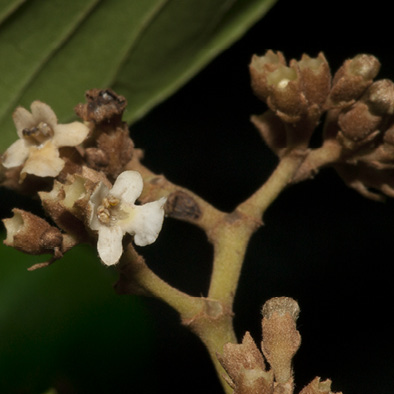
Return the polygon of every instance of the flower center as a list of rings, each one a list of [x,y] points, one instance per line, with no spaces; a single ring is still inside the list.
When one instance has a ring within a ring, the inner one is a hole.
[[[50,138],[53,137],[54,133],[52,129],[48,123],[44,122],[40,122],[38,125],[31,128],[26,128],[22,130],[22,135],[23,133],[24,138],[32,142],[32,143],[40,145],[41,144]]]
[[[110,226],[115,225],[119,219],[123,219],[128,215],[124,211],[120,209],[120,201],[118,198],[109,195],[109,196],[103,199],[101,204],[97,207],[97,216],[99,221],[103,224]]]

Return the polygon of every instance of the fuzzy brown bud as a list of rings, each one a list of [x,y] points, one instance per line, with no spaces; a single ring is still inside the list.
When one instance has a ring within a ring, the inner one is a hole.
[[[263,357],[249,333],[247,331],[241,344],[233,344],[229,343],[224,346],[222,355],[217,355],[218,359],[228,374],[227,380],[229,384],[234,390],[234,394],[247,394],[251,393],[268,394],[272,393],[273,387],[273,376],[272,372],[266,372]]]
[[[263,317],[262,324],[263,340],[261,345],[263,353],[272,368],[276,382],[280,384],[292,383],[292,369],[291,365],[293,357],[300,345],[301,341],[300,335],[296,328],[296,322],[299,312],[299,307],[296,301],[290,298],[283,297],[269,299],[264,305],[262,311]]]
[[[267,99],[267,104],[282,120],[288,123],[294,123],[300,120],[301,116],[306,113],[307,103],[303,90],[302,82],[300,76],[299,70],[293,61],[289,67],[281,65],[273,72],[267,75],[267,83],[270,90],[270,94]]]
[[[338,124],[340,128],[337,137],[338,140],[346,149],[353,150],[357,149],[361,146],[373,140],[379,132],[378,129],[382,119],[380,116],[374,115],[371,113],[366,103],[359,101],[350,109],[340,114],[338,120]]]
[[[331,75],[328,63],[323,53],[319,53],[316,58],[312,58],[305,54],[303,54],[301,60],[296,63],[300,71],[301,78],[303,82],[303,92],[308,103],[308,110],[311,116],[318,118],[323,110],[326,101],[330,91],[331,85]]]
[[[390,80],[384,79],[375,82],[370,86],[366,93],[365,101],[368,105],[371,112],[380,115],[394,115],[394,83]]]
[[[29,212],[15,208],[13,209],[14,217],[7,219],[2,219],[7,231],[7,236],[3,243],[25,253],[36,255],[48,253],[53,254],[55,250],[60,250],[61,248],[63,238],[60,230],[52,226],[43,219]]]
[[[276,53],[271,50],[268,50],[265,55],[261,56],[253,55],[249,67],[251,78],[251,85],[254,92],[259,99],[266,102],[269,92],[267,84],[267,75],[272,72],[276,70],[280,65],[286,65],[285,58],[281,52]]]
[[[324,381],[321,381],[319,377],[317,377],[301,390],[299,394],[343,394],[341,393],[333,393],[331,390],[331,380],[328,379]]]
[[[350,105],[363,94],[364,91],[370,86],[380,69],[380,62],[374,56],[365,54],[360,54],[351,59],[346,60],[342,66],[338,70],[334,76],[332,87],[329,98],[330,106],[337,106],[341,107]]]

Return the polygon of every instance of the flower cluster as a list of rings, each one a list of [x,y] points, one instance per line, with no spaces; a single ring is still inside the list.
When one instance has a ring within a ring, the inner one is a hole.
[[[266,102],[270,109],[261,115],[252,117],[252,121],[269,147],[281,158],[292,148],[304,149],[305,159],[294,179],[295,182],[314,176],[319,169],[328,165],[333,166],[345,182],[366,197],[376,200],[382,200],[384,195],[394,197],[394,83],[386,79],[374,81],[380,69],[380,62],[373,55],[361,54],[345,61],[332,77],[327,61],[321,52],[315,59],[305,55],[298,61],[293,59],[287,64],[282,53],[269,51],[264,56],[253,56],[250,66],[252,87],[257,97]],[[310,139],[324,113],[322,145],[314,149],[309,149]]]
[[[83,121],[59,125],[55,112],[46,104],[39,101],[32,102],[31,112],[21,107],[15,110],[13,117],[19,139],[6,150],[1,159],[3,170],[2,185],[11,186],[33,193],[37,192],[45,211],[55,225],[29,212],[19,209],[13,209],[14,217],[3,220],[8,235],[4,243],[30,254],[52,254],[51,260],[32,268],[45,266],[60,258],[72,247],[81,242],[97,242],[98,254],[105,265],[114,265],[120,260],[123,250],[122,242],[126,234],[132,236],[136,245],[143,246],[153,243],[157,238],[163,224],[165,197],[138,206],[135,202],[143,190],[144,182],[139,172],[126,168],[133,156],[135,146],[129,136],[127,124],[120,119],[126,106],[126,100],[112,91],[94,89],[86,93],[88,104],[78,104],[76,111]]]

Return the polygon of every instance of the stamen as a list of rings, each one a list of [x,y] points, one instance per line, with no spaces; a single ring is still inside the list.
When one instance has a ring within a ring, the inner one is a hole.
[[[122,215],[123,212],[119,209],[119,202],[120,202],[118,198],[112,196],[108,196],[102,200],[101,204],[97,209],[97,217],[102,224],[110,225],[114,225]]]
[[[48,123],[44,122],[40,122],[38,125],[31,128],[26,128],[22,130],[22,134],[26,139],[30,139],[33,143],[37,144],[41,144],[54,135],[52,128],[50,127]]]

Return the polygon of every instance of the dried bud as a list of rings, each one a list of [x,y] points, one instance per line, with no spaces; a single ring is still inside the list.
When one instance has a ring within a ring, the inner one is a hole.
[[[75,107],[75,111],[78,116],[85,121],[88,122],[100,123],[104,121],[108,122],[113,119],[120,120],[127,105],[127,100],[122,96],[118,95],[110,89],[101,90],[99,89],[91,89],[86,92],[85,95],[87,102],[86,104],[79,104]]]
[[[247,331],[241,344],[233,344],[229,343],[224,346],[223,351],[223,355],[217,355],[220,362],[228,374],[227,380],[229,384],[234,390],[234,394],[246,394],[251,393],[268,394],[272,393],[273,387],[273,376],[272,372],[266,372],[263,357],[249,333]]]
[[[291,365],[293,357],[300,345],[301,339],[300,335],[296,328],[296,322],[299,312],[299,307],[296,301],[290,298],[283,297],[269,299],[264,305],[262,311],[263,317],[262,324],[263,340],[261,345],[263,353],[272,368],[276,382],[280,384],[292,383],[292,369]]]
[[[4,242],[4,244],[26,253],[36,255],[49,253],[51,254],[58,253],[61,249],[62,242],[63,238],[60,230],[52,226],[43,219],[33,214],[20,209],[13,209],[14,216],[8,219],[4,219],[3,222],[7,231],[7,236]]]
[[[319,377],[317,377],[305,387],[301,390],[299,394],[343,394],[341,393],[333,393],[331,390],[331,381],[328,379],[324,381],[321,381]]]
[[[372,81],[378,73],[380,68],[380,63],[373,55],[360,54],[351,59],[347,60],[339,69],[334,76],[333,83],[329,98],[331,106],[346,106],[350,105],[363,94],[364,91],[371,85]]]
[[[282,65],[286,65],[285,58],[281,52],[276,53],[269,49],[264,56],[253,55],[249,67],[250,72],[251,76],[251,82],[252,88],[257,97],[263,101],[266,101],[269,91],[267,84],[267,75],[275,70]]]
[[[106,132],[98,133],[96,140],[94,142],[94,146],[86,148],[85,153],[86,163],[94,170],[103,172],[113,180],[123,171],[125,166],[129,163],[132,158],[134,150],[134,145],[132,140],[130,139],[128,127],[125,123],[123,127],[118,127],[114,130],[109,130]]]

